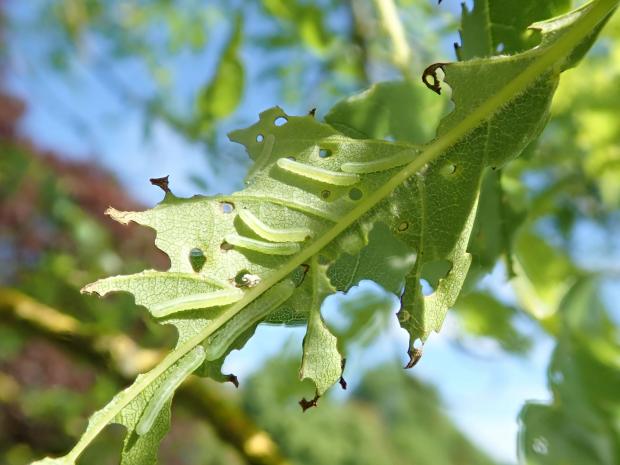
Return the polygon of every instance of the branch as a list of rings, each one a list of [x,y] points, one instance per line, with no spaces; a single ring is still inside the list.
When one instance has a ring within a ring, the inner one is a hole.
[[[393,49],[392,60],[406,78],[410,75],[409,66],[411,61],[412,53],[406,38],[406,35],[393,0],[373,0],[380,13],[382,25],[392,42]]]

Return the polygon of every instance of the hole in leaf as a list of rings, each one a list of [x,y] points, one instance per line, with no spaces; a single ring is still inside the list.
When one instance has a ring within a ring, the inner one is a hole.
[[[203,252],[200,248],[191,248],[189,255],[189,260],[193,270],[196,272],[200,271],[206,262],[206,258]]]
[[[319,152],[319,157],[322,158],[327,158],[331,156],[332,155],[332,151],[328,149],[320,149]]]
[[[421,272],[421,276],[424,280],[428,282],[430,286],[435,290],[439,284],[439,281],[447,276],[452,267],[451,261],[445,260],[436,260],[425,263],[422,267]]]
[[[329,190],[323,190],[321,193],[321,197],[324,199],[326,199],[330,197],[331,193]]]
[[[295,157],[291,156],[290,156],[286,158],[290,160],[292,161],[295,161],[296,160]]]
[[[278,126],[282,126],[288,122],[286,121],[288,121],[286,117],[280,116],[281,117],[277,117],[274,121],[274,125]]]
[[[435,290],[427,280],[422,278],[421,280],[420,278],[420,282],[422,293],[425,296],[429,296],[435,292]]]
[[[359,200],[363,197],[363,193],[360,189],[356,188],[352,188],[349,192],[349,197],[350,199],[355,201]]]
[[[256,137],[256,142],[260,143],[264,141],[264,136],[262,134],[258,134]]]
[[[457,169],[456,165],[451,163],[449,163],[445,165],[440,169],[440,174],[444,176],[449,176],[455,174],[455,173]]]
[[[397,229],[399,232],[403,232],[407,230],[409,227],[409,223],[405,221],[403,221],[398,225]]]
[[[496,48],[496,51],[500,53],[504,51],[505,49],[505,45],[502,41],[502,43],[499,43]]]
[[[223,213],[228,214],[232,213],[234,210],[234,204],[230,202],[221,202],[221,208]]]

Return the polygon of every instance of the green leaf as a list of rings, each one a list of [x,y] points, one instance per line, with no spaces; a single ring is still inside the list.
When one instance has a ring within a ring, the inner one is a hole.
[[[487,293],[473,292],[460,297],[455,306],[455,314],[462,323],[464,328],[468,334],[490,337],[498,341],[504,350],[520,353],[529,349],[531,341],[517,331],[513,324],[513,319],[518,313],[516,309],[501,302]]]
[[[321,396],[334,384],[339,380],[342,374],[342,358],[338,350],[336,337],[330,331],[321,317],[320,308],[325,298],[332,293],[333,289],[326,277],[325,271],[318,264],[314,258],[307,276],[314,281],[312,285],[314,294],[308,318],[307,332],[303,342],[303,355],[300,373],[301,380],[308,378],[312,380],[316,387],[317,396]]]
[[[348,137],[311,116],[293,117],[276,108],[263,112],[255,125],[231,134],[231,139],[243,144],[254,163],[243,190],[233,194],[179,199],[168,193],[163,202],[149,212],[110,212],[118,221],[138,223],[156,230],[156,245],[170,257],[171,269],[105,279],[86,287],[85,292],[131,291],[160,323],[174,325],[180,334],[176,347],[159,365],[144,375],[91,418],[87,430],[69,456],[73,461],[108,423],[119,422],[128,428],[127,448],[135,451],[138,463],[148,463],[153,459],[131,440],[137,426],[146,442],[148,433],[153,431],[153,443],[167,426],[168,391],[161,387],[172,386],[195,369],[202,347],[206,362],[217,362],[259,322],[298,324],[310,320],[305,368],[322,391],[335,380],[335,343],[322,326],[317,308],[325,292],[330,267],[344,254],[355,255],[368,243],[371,230],[381,222],[403,245],[405,261],[415,252],[416,264],[402,278],[406,281],[399,318],[414,340],[426,340],[432,330],[439,330],[449,306],[456,300],[472,260],[466,250],[474,220],[482,175],[489,166],[501,166],[517,156],[545,122],[549,104],[560,72],[608,15],[617,4],[617,0],[597,0],[563,18],[539,25],[544,36],[540,46],[521,54],[445,65],[446,81],[452,89],[455,110],[442,121],[435,140],[422,147],[406,143]],[[153,401],[164,407],[148,429],[141,418],[153,414]],[[313,352],[322,341],[328,361],[318,362]],[[421,279],[435,285],[433,295],[423,296]],[[195,264],[196,248],[205,258],[201,268]]]
[[[463,4],[461,26],[461,45],[455,49],[460,60],[514,53],[535,45],[540,39],[539,35],[527,29],[530,24],[565,12],[570,6],[570,0],[558,0],[547,2],[528,0],[517,2],[501,0],[475,0],[471,11]],[[494,170],[486,173],[483,177],[478,210],[468,249],[472,256],[472,263],[465,287],[472,287],[483,275],[491,270],[502,255],[507,259],[508,276],[514,276],[512,261],[512,245],[516,231],[526,217],[512,208],[501,184],[502,170]]]
[[[325,52],[330,42],[329,32],[324,25],[324,15],[322,9],[316,5],[308,4],[304,4],[296,0],[263,0],[262,5],[269,14],[278,19],[287,26],[291,26],[293,30],[307,46],[317,54],[321,54]]]
[[[525,213],[513,207],[502,185],[502,170],[487,171],[483,177],[477,214],[468,246],[468,251],[472,256],[472,263],[465,287],[473,286],[481,277],[493,269],[498,259],[503,256],[506,258],[508,275],[514,277],[514,272],[512,260],[515,236],[525,219]]]
[[[363,280],[371,280],[380,285],[386,290],[399,295],[403,285],[403,278],[413,267],[416,257],[404,243],[396,237],[384,223],[377,223],[368,236],[368,244],[355,255],[343,254],[330,266],[327,273],[332,284],[336,290],[345,291]]]
[[[560,463],[577,463],[587,465],[614,465],[620,458],[620,362],[620,348],[618,344],[617,329],[610,319],[609,312],[599,298],[600,292],[599,283],[594,279],[580,279],[567,293],[562,302],[558,315],[560,322],[558,341],[548,372],[548,382],[553,395],[553,402],[548,405],[533,403],[526,404],[520,415],[519,452],[521,463],[529,465],[554,465]]]
[[[243,64],[239,54],[242,43],[243,23],[242,18],[238,16],[231,36],[225,47],[215,74],[212,78],[200,91],[197,97],[195,115],[194,119],[199,125],[199,133],[208,134],[217,120],[227,117],[235,111],[242,99],[245,81]]]
[[[371,138],[382,139],[390,137],[396,140],[420,144],[427,142],[432,139],[441,112],[445,103],[429,92],[420,82],[402,81],[376,83],[369,89],[362,93],[346,99],[338,103],[325,115],[325,121],[344,134],[356,138]]]
[[[510,0],[475,0],[471,12],[463,2],[462,6],[461,35],[462,45],[456,48],[459,60],[490,56],[500,53],[511,54],[525,50],[536,45],[538,37],[531,31],[526,31],[532,23],[554,17],[566,12],[571,6],[571,0],[525,0],[517,2]]]
[[[578,272],[567,256],[537,235],[528,230],[524,230],[517,235],[515,246],[515,256],[517,267],[517,277],[514,281],[514,285],[523,308],[535,317],[541,320],[553,316],[558,310],[561,302],[566,293],[574,283],[574,277]]]

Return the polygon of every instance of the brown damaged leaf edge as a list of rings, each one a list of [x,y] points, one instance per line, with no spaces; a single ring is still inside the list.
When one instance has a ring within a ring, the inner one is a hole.
[[[420,360],[422,358],[423,352],[423,348],[421,347],[419,348],[413,348],[408,350],[408,354],[410,358],[409,362],[407,364],[404,368],[406,369],[410,369],[417,365],[417,364]]]
[[[342,389],[345,390],[347,389],[347,383],[343,376],[345,367],[346,365],[346,358],[342,358],[341,365],[341,375],[338,381]]]
[[[169,188],[169,175],[166,175],[168,176],[157,178],[150,178],[149,180],[152,185],[159,187],[166,193],[171,193],[171,192]]]
[[[297,287],[301,286],[303,283],[307,275],[310,268],[310,266],[309,265],[304,263],[299,266],[303,269],[302,274],[303,272],[300,282],[295,286]]]
[[[441,63],[436,63],[429,66],[425,69],[422,76],[422,80],[427,87],[435,92],[440,95],[441,93],[441,83],[437,75],[437,70],[440,69],[443,71],[445,66],[451,63],[439,62]]]
[[[320,396],[316,393],[314,398],[310,400],[303,398],[299,401],[299,405],[301,406],[303,412],[304,412],[310,408],[315,407],[316,407]]]
[[[226,376],[225,374],[226,381],[231,383],[236,387],[234,388],[239,388],[239,383],[238,378],[236,375],[232,374],[227,374]]]

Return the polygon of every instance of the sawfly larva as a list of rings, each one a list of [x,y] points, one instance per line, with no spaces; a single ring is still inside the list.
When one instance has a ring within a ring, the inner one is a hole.
[[[166,403],[172,396],[181,383],[203,363],[206,357],[206,352],[202,346],[198,346],[183,357],[171,371],[159,387],[155,391],[148,402],[135,429],[136,433],[141,436],[147,434],[151,429],[157,417]]]
[[[241,209],[239,212],[239,216],[244,223],[249,227],[258,235],[272,242],[300,242],[311,236],[311,230],[303,228],[279,229],[271,227],[263,222],[247,209]]]
[[[335,171],[309,165],[285,158],[281,158],[277,160],[277,165],[284,170],[313,180],[328,184],[340,186],[352,186],[360,181],[360,177],[356,174]]]
[[[231,245],[260,253],[271,255],[291,255],[297,253],[300,249],[299,244],[291,242],[276,243],[252,239],[235,234],[230,234],[224,237],[225,242]]]
[[[418,153],[410,150],[404,150],[392,156],[376,160],[364,162],[349,162],[342,164],[341,168],[343,172],[359,174],[366,174],[376,172],[385,171],[408,164],[415,159]]]
[[[270,157],[272,152],[275,141],[275,136],[272,134],[268,134],[262,142],[264,144],[262,149],[260,153],[252,167],[251,167],[247,177],[250,178],[259,171],[264,168]]]
[[[220,306],[230,304],[235,302],[243,297],[243,292],[236,288],[234,289],[223,289],[205,293],[183,296],[173,299],[155,304],[150,307],[151,312],[154,317],[159,318],[178,312],[197,309]]]
[[[214,334],[207,339],[206,348],[206,360],[212,361],[221,357],[232,343],[242,334],[254,324],[264,318],[291,297],[295,289],[293,282],[287,280],[277,284],[267,291],[259,298],[250,304],[238,313]]]

